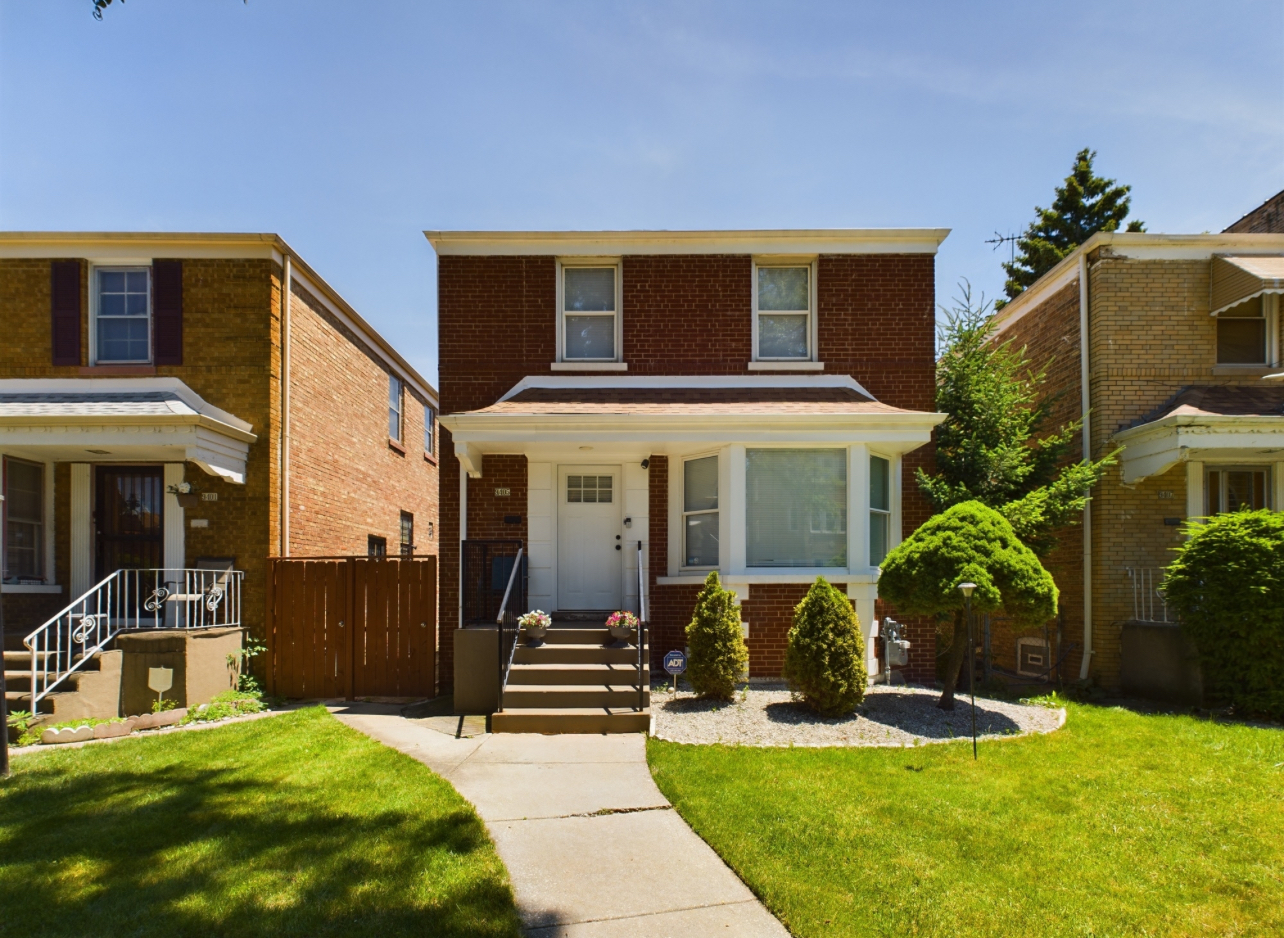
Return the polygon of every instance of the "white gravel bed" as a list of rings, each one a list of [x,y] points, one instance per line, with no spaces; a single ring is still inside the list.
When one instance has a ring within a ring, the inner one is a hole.
[[[954,712],[937,709],[940,691],[909,685],[869,687],[862,704],[853,715],[828,719],[793,701],[786,684],[752,684],[746,692],[738,692],[734,704],[701,700],[688,690],[680,688],[675,696],[667,687],[652,689],[653,736],[680,743],[786,747],[868,746],[905,747],[971,738],[971,698],[958,694]],[[976,712],[978,738],[999,738],[1051,732],[1064,725],[1066,711],[977,697]]]

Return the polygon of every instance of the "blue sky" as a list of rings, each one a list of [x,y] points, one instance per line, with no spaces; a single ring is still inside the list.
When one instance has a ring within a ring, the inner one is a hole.
[[[423,228],[496,229],[940,226],[954,229],[937,259],[938,299],[947,302],[962,275],[991,296],[1001,291],[1000,257],[982,242],[996,230],[1020,232],[1066,172],[1078,147],[1095,147],[1100,171],[1134,186],[1134,212],[1155,232],[1217,231],[1284,186],[1284,4],[1273,2],[998,3],[430,2],[404,0],[125,0],[94,22],[89,0],[0,0],[0,228],[27,230],[222,230],[279,232],[430,378],[436,375],[434,258]]]

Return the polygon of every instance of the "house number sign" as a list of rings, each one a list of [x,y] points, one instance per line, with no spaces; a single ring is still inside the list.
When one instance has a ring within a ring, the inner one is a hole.
[[[505,488],[496,488],[494,491],[495,497],[510,497],[511,493],[511,488],[503,487]]]

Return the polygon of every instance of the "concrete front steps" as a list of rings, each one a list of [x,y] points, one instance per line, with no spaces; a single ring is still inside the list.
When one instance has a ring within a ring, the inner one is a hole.
[[[71,675],[53,691],[41,699],[37,708],[37,723],[59,722],[87,718],[107,719],[119,715],[121,676],[124,652],[112,650],[97,653],[82,668]],[[3,652],[6,703],[10,711],[31,709],[31,652],[7,650]]]
[[[650,722],[649,703],[650,670],[644,649],[642,711],[638,711],[637,647],[610,648],[611,634],[604,628],[550,628],[541,647],[518,646],[504,694],[504,711],[492,715],[491,730],[497,733],[625,733],[647,731]]]

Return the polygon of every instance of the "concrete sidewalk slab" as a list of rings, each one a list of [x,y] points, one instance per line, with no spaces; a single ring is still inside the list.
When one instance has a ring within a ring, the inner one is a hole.
[[[614,938],[734,935],[749,938],[788,938],[788,933],[709,847],[678,816],[654,784],[646,760],[643,735],[570,735],[500,734],[455,739],[415,720],[357,705],[335,713],[346,724],[426,764],[450,782],[479,811],[508,870],[526,933],[541,938]]]

